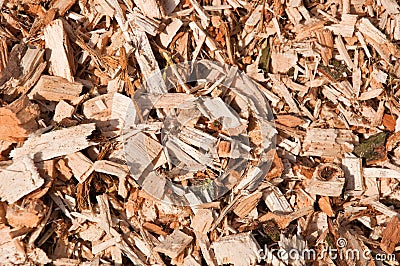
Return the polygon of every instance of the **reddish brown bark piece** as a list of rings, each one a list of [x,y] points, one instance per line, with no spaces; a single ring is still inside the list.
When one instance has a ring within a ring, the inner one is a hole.
[[[380,245],[380,246],[385,252],[390,254],[393,253],[397,244],[400,243],[400,219],[398,216],[394,216],[387,225],[384,231],[383,230],[382,239]]]
[[[325,29],[317,32],[317,37],[318,41],[321,45],[321,54],[324,65],[328,65],[331,58],[332,58],[334,44],[333,46],[333,39],[332,34],[330,30]]]
[[[331,203],[329,197],[323,196],[318,200],[318,204],[321,210],[325,213],[330,217],[334,217],[335,215],[334,211],[332,209]]]
[[[281,159],[276,152],[275,152],[273,161],[271,167],[271,169],[266,176],[266,180],[271,180],[274,178],[279,177],[282,175],[284,168],[283,164]]]
[[[298,117],[291,115],[278,115],[276,121],[276,122],[285,126],[291,127],[295,127],[304,124],[305,122],[304,120]]]
[[[167,236],[167,233],[163,231],[163,229],[159,226],[153,223],[147,222],[146,221],[143,225],[143,229],[144,228],[156,234],[164,236]]]
[[[230,142],[226,141],[221,141],[218,145],[218,155],[221,157],[229,157],[230,155],[231,147]]]
[[[43,204],[42,200],[30,200],[25,203],[23,208],[16,204],[12,204],[8,205],[7,212],[6,216],[8,224],[15,228],[28,227],[33,228],[37,226],[45,214],[47,210],[47,206]]]
[[[29,101],[28,97],[22,95],[22,97],[10,104],[4,107],[0,107],[0,140],[3,140],[15,142],[24,140],[30,133],[37,129],[37,124],[35,119],[39,116],[39,106]]]
[[[395,130],[396,122],[396,117],[392,115],[386,114],[384,114],[382,121],[382,122],[386,129],[390,131],[394,131]]]
[[[387,139],[386,145],[386,149],[387,151],[391,151],[399,144],[400,140],[400,132],[397,132],[393,134]]]

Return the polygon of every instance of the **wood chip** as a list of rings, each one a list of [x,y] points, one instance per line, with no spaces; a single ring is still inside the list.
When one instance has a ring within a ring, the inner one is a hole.
[[[196,209],[196,212],[192,220],[191,225],[191,226],[194,230],[195,231],[200,233],[201,234],[207,234],[213,222],[213,215],[211,210],[207,209]]]
[[[318,201],[318,205],[322,211],[328,215],[330,217],[334,217],[335,215],[334,211],[333,211],[331,202],[330,201],[329,197],[325,196],[322,196]]]
[[[398,176],[399,172],[398,170],[390,169],[367,167],[362,169],[364,170],[363,171],[364,177],[369,178],[395,178]]]
[[[187,235],[179,230],[174,230],[174,232],[166,237],[164,241],[163,241],[158,245],[155,248],[156,251],[163,253],[172,258],[176,257],[191,243],[193,239],[192,237]]]
[[[302,125],[306,122],[304,120],[298,117],[291,115],[278,115],[275,121],[276,122],[285,126],[292,127],[296,127],[300,125]]]
[[[251,233],[242,233],[234,235],[222,237],[218,240],[213,243],[212,247],[215,253],[216,259],[219,265],[223,264],[246,265],[253,265],[257,262],[259,246],[258,245]]]
[[[360,196],[364,191],[364,183],[362,167],[362,162],[360,158],[350,157],[344,157],[346,158],[342,159],[342,164],[346,180],[346,185],[345,194],[353,196]]]
[[[283,52],[277,51],[273,51],[271,54],[272,69],[274,73],[286,73],[291,68],[295,66],[298,60],[296,52],[294,50],[291,50],[287,51],[281,51]]]
[[[161,15],[162,15],[160,8],[160,6],[156,0],[147,1],[141,0],[134,0],[135,5],[142,11],[145,16],[152,18],[156,18],[161,19]]]
[[[254,193],[249,195],[245,197],[237,204],[233,210],[233,211],[238,217],[243,218],[247,216],[250,212],[254,210],[254,209],[257,205],[263,194],[260,192],[256,192]]]
[[[33,159],[35,162],[54,158],[60,156],[67,155],[86,148],[93,144],[86,138],[90,136],[95,129],[95,124],[91,124],[85,124],[55,131],[30,138],[25,142],[23,146],[12,151],[11,156],[16,158],[30,154],[33,155]],[[46,149],[42,148],[46,147]]]
[[[333,164],[320,164],[313,174],[312,179],[307,180],[307,185],[306,189],[309,193],[317,195],[337,197],[341,195],[345,181],[343,170],[337,166]]]
[[[54,115],[53,120],[58,123],[62,121],[65,118],[71,118],[75,110],[75,108],[74,107],[63,100],[61,100],[56,106]]]
[[[8,224],[13,227],[16,228],[28,227],[33,228],[37,227],[47,211],[46,205],[40,200],[29,200],[24,204],[24,208],[15,204],[13,205],[9,205],[7,209],[7,214],[6,216]]]
[[[292,212],[292,209],[290,205],[280,190],[276,188],[270,188],[264,192],[263,198],[267,206],[272,212],[276,211],[283,212]]]
[[[400,219],[398,216],[394,216],[389,222],[387,226],[383,232],[381,241],[380,246],[382,250],[391,255],[394,251],[396,246],[400,241]]]
[[[71,48],[69,45],[69,41],[65,31],[63,23],[61,19],[55,20],[45,27],[44,31],[44,35],[46,47],[51,53],[49,61],[51,65],[51,69],[54,75],[64,78],[71,82],[75,81],[74,80],[73,75],[73,66],[71,54]]]
[[[23,243],[17,239],[13,239],[10,227],[3,225],[0,228],[0,239],[3,239],[0,243],[0,258],[3,263],[8,264],[21,264],[25,262],[26,256]]]
[[[66,79],[62,77],[42,75],[35,87],[33,89],[28,95],[30,99],[42,100],[55,101],[66,100],[71,101],[76,99],[80,94],[82,92],[83,86],[82,84],[75,82],[71,82]]]
[[[75,178],[81,183],[83,183],[89,176],[93,171],[94,170],[93,163],[84,155],[80,152],[75,152],[77,153],[70,154],[65,157],[65,160],[67,165],[71,170]]]
[[[0,140],[13,142],[18,141],[25,139],[28,135],[38,128],[36,120],[39,114],[39,109],[37,105],[29,101],[29,100],[25,95],[9,105],[0,108]]]
[[[12,161],[11,165],[3,168],[0,172],[0,198],[4,201],[11,203],[15,202],[26,195],[40,187],[44,184],[44,179],[40,177],[40,176],[31,158],[27,156],[22,156],[17,158]]]
[[[160,34],[160,40],[163,46],[166,47],[170,44],[172,40],[183,24],[183,23],[181,20],[177,19],[175,20],[174,20],[165,28],[164,32]]]
[[[304,155],[309,156],[324,156],[331,157],[340,156],[347,152],[353,151],[354,144],[358,143],[358,138],[352,132],[348,130],[330,129],[322,129],[314,128],[308,130],[305,138],[303,143]]]

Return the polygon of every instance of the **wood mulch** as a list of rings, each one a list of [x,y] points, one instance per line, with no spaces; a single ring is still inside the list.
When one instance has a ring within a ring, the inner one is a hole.
[[[0,265],[7,265],[207,265],[399,265],[400,237],[400,4],[395,0],[268,0],[262,1],[224,0],[0,0]],[[185,72],[180,63],[190,61],[200,62],[214,62],[208,73],[214,82],[181,82]],[[359,258],[348,256],[330,256],[327,247],[343,253],[359,250]],[[315,250],[315,258],[288,256],[294,250],[301,254],[305,250]],[[169,193],[180,193],[179,187],[191,191],[176,202]],[[199,184],[207,193],[200,196],[189,188]],[[268,114],[275,120],[273,124],[263,120]],[[156,72],[169,68],[171,73]],[[220,191],[209,184],[219,184]],[[178,85],[170,91],[168,84]],[[238,74],[245,73],[250,80]]]

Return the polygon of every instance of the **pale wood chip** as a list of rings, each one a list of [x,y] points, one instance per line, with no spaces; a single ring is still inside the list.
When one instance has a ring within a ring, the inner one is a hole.
[[[189,0],[190,4],[191,3],[195,10],[198,14],[200,18],[202,27],[205,29],[207,28],[210,21],[208,14],[205,13],[203,7],[199,5],[199,3],[195,0]]]
[[[43,265],[51,263],[53,261],[47,256],[46,252],[39,248],[35,248],[33,249],[28,249],[27,256],[29,259],[38,264]]]
[[[336,45],[340,55],[341,55],[341,57],[345,62],[347,66],[351,69],[354,69],[355,66],[348,53],[342,38],[343,37],[339,36],[337,38],[336,36],[335,43]]]
[[[160,244],[155,247],[155,250],[164,254],[172,258],[176,258],[179,254],[183,252],[188,245],[192,242],[193,238],[193,237],[187,235],[179,230],[174,230],[174,232],[166,237]]]
[[[40,177],[40,176],[31,158],[25,155],[20,157],[13,160],[12,164],[5,168],[0,171],[0,198],[4,201],[11,203],[13,203],[25,196],[31,192],[41,187],[44,183],[44,179]]]
[[[131,173],[135,176],[140,177],[144,170],[150,166],[154,159],[158,156],[162,149],[162,145],[157,141],[140,132],[130,138],[126,139],[125,150],[126,156],[128,162],[133,162],[133,166],[131,168]]]
[[[263,198],[269,210],[273,212],[277,211],[286,213],[294,211],[285,197],[279,189],[280,188],[272,187],[264,191],[263,196]]]
[[[281,51],[274,49],[271,54],[272,69],[273,73],[285,73],[289,71],[289,69],[290,69],[296,65],[298,60],[297,54],[294,50],[282,51]]]
[[[159,1],[153,0],[134,0],[135,5],[142,11],[145,16],[152,18],[156,18],[161,19],[162,15],[160,8]]]
[[[343,37],[352,37],[354,33],[355,26],[357,19],[358,15],[344,14],[343,13],[340,23],[336,24],[333,24],[324,28],[326,28],[333,31],[335,35],[340,35]],[[348,1],[350,0],[346,0],[344,1]]]
[[[379,168],[371,167],[366,167],[364,168],[363,169],[363,173],[365,178],[395,178],[399,179],[399,177],[398,177],[400,173],[398,170],[390,169]]]
[[[166,93],[167,91],[165,83],[161,75],[159,67],[151,47],[148,39],[145,33],[141,31],[134,29],[133,34],[134,42],[138,44],[135,50],[135,57],[139,65],[147,85],[146,88],[150,93],[161,94]]]
[[[90,222],[88,224],[82,227],[79,231],[79,235],[83,240],[92,242],[96,242],[101,239],[104,235],[105,234],[104,230],[103,230],[94,223]]]
[[[160,35],[160,39],[161,43],[164,47],[168,47],[172,40],[175,36],[183,24],[183,23],[181,20],[177,19],[175,19],[169,24],[167,26],[164,30]]]
[[[258,244],[250,232],[246,233],[242,233],[229,236],[222,237],[212,244],[213,251],[214,249],[216,259],[219,265],[226,264],[232,264],[240,266],[251,265],[255,265],[259,256],[258,250],[260,249]]]
[[[375,98],[382,94],[382,92],[385,90],[381,89],[373,89],[366,91],[362,93],[358,99],[363,101]]]
[[[390,15],[396,14],[400,13],[400,7],[398,3],[394,0],[382,0],[380,1],[383,6]]]
[[[71,48],[69,45],[69,41],[61,18],[53,21],[45,27],[44,31],[44,35],[46,47],[50,50],[51,54],[49,61],[50,61],[52,72],[53,70],[54,75],[64,78],[71,82],[74,82],[73,72],[74,74],[72,61],[73,61]]]
[[[21,156],[31,154],[35,162],[46,160],[76,152],[93,145],[93,143],[87,139],[95,129],[95,123],[84,124],[68,128],[65,128],[29,138],[22,147],[15,149],[11,152],[11,156],[16,159]]]
[[[263,193],[259,192],[255,192],[251,194],[242,198],[240,202],[234,207],[233,211],[238,217],[243,218],[245,217],[251,212],[255,209],[259,202],[259,201],[263,195]]]
[[[320,164],[314,172],[312,177],[310,180],[306,180],[306,191],[312,194],[318,195],[327,196],[337,197],[341,195],[345,182],[344,174],[343,170],[334,164],[327,163],[325,164]]]
[[[18,239],[13,239],[10,227],[1,224],[0,229],[0,261],[6,265],[13,265],[22,264],[26,261],[26,256],[24,244]]]
[[[280,81],[279,75],[275,74],[270,74],[270,76],[273,81],[273,90],[283,98],[290,108],[291,111],[298,114],[301,114],[300,110],[297,105],[293,98],[288,89],[282,81]]]
[[[346,157],[342,159],[342,165],[344,172],[346,180],[346,185],[345,194],[352,196],[360,196],[364,191],[364,180],[362,168],[362,161],[360,158],[352,157]]]
[[[351,130],[331,129],[325,129],[313,128],[308,130],[303,143],[303,149],[304,155],[309,156],[326,156],[331,157],[340,156],[346,152],[352,152],[354,145],[358,143],[358,137],[353,134]]]
[[[207,234],[209,230],[210,229],[214,219],[212,210],[208,209],[197,209],[196,208],[194,217],[192,218],[191,225],[194,231],[198,232],[201,234]]]
[[[80,183],[83,183],[90,175],[94,170],[93,163],[93,162],[80,152],[75,152],[77,153],[70,154],[65,157],[66,162],[67,166],[71,169],[74,176]]]
[[[30,99],[44,100],[53,101],[67,100],[71,101],[77,98],[81,94],[84,85],[77,82],[72,82],[62,77],[54,76],[42,75],[38,82],[32,90],[28,95]]]
[[[63,100],[61,100],[57,105],[55,109],[55,113],[53,119],[54,121],[58,123],[62,121],[65,118],[71,118],[74,112],[75,112],[75,108],[74,107]]]

